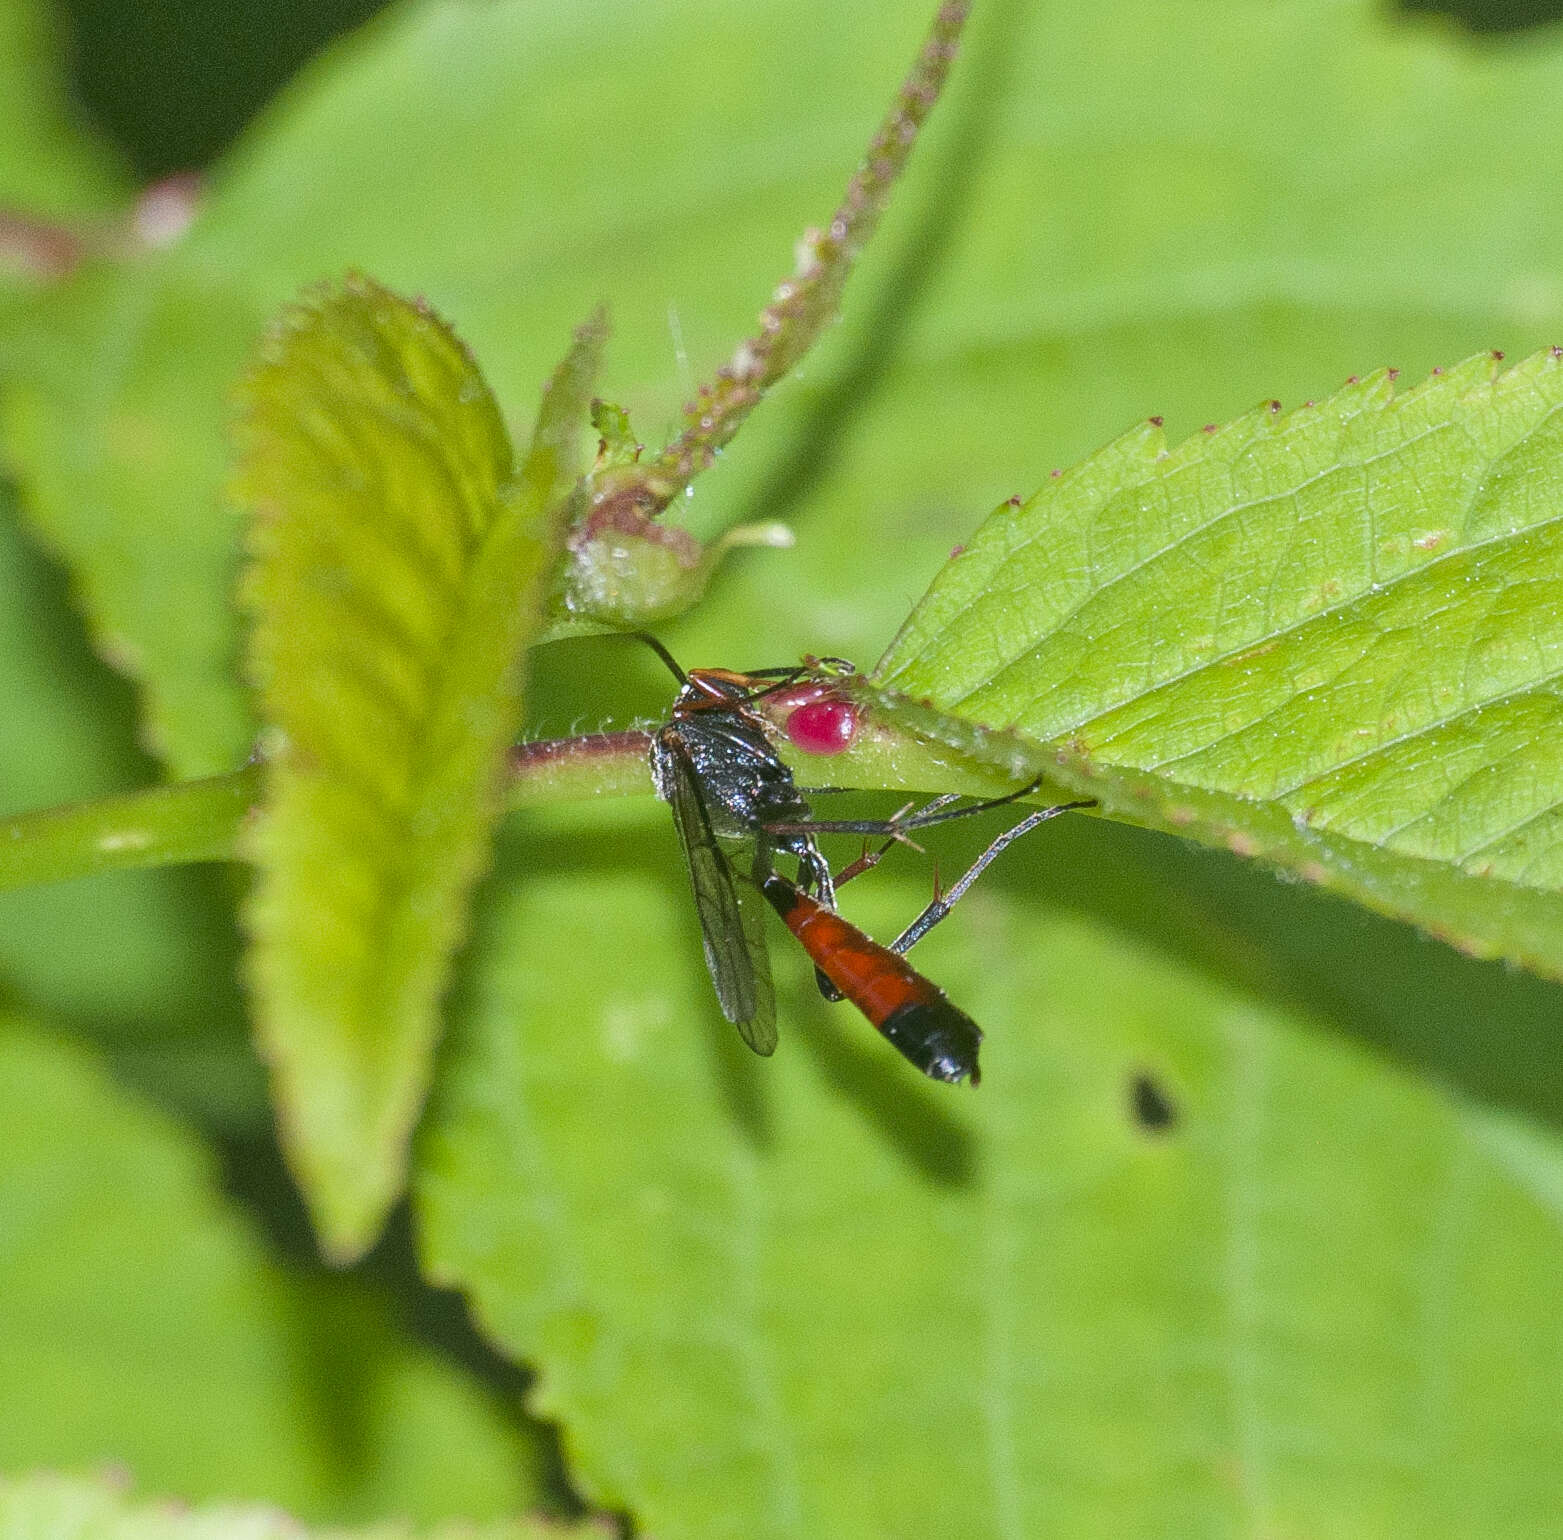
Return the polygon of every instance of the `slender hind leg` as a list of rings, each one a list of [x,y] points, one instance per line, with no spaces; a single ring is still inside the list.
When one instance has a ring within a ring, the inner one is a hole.
[[[983,872],[1010,844],[1042,823],[1065,812],[1095,806],[1094,802],[1086,800],[1038,809],[994,839],[955,883],[947,890],[937,890],[933,899],[916,918],[890,945],[890,950],[903,955],[945,918]],[[898,840],[899,829],[876,851],[867,850],[835,879],[837,887],[875,866]],[[946,821],[949,816],[943,809],[954,797],[947,795],[929,804],[918,814],[900,824],[901,830],[908,826],[926,827],[928,822]],[[842,997],[816,969],[821,991],[828,1000]],[[967,809],[957,809],[954,816],[960,816]]]

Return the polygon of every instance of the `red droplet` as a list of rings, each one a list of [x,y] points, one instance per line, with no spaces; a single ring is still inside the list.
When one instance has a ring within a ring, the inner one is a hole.
[[[861,712],[851,703],[831,695],[819,686],[807,687],[812,694],[788,713],[783,727],[788,738],[801,752],[823,756],[834,755],[845,751],[854,740],[861,726]],[[780,698],[785,704],[785,691]]]

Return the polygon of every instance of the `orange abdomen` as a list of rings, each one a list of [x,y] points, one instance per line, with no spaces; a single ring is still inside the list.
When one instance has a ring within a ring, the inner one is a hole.
[[[925,1074],[944,1081],[980,1080],[977,1057],[982,1031],[899,954],[883,946],[774,872],[762,885],[765,895],[825,978]]]

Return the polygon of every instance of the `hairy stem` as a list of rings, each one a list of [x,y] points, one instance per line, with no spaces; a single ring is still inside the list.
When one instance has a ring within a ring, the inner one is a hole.
[[[0,891],[108,872],[189,863],[241,859],[241,828],[261,796],[262,766],[253,763],[229,774],[0,818]],[[1013,790],[1016,781],[918,737],[878,725],[863,734],[848,753],[829,757],[805,756],[783,743],[778,746],[802,784],[990,796]],[[637,729],[520,744],[509,750],[506,804],[511,809],[551,802],[650,794],[649,732]],[[1050,800],[1041,792],[1033,800]]]
[[[796,271],[778,286],[771,302],[761,314],[756,334],[740,343],[729,361],[685,409],[685,430],[656,457],[636,467],[629,481],[620,472],[612,490],[616,500],[633,496],[640,514],[651,519],[668,507],[733,437],[769,387],[791,371],[836,313],[840,295],[857,256],[873,232],[926,119],[944,86],[970,6],[970,0],[947,0],[940,7],[919,54],[826,229],[807,231],[799,244]]]
[[[27,813],[0,820],[0,890],[113,871],[233,858],[243,821],[261,793],[260,765],[252,763],[231,774],[169,785]]]

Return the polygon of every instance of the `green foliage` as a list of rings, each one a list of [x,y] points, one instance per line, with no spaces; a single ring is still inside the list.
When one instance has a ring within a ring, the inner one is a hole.
[[[627,414],[623,409],[612,403],[595,398],[590,406],[590,420],[593,428],[599,435],[599,450],[596,469],[631,465],[638,457],[642,448],[637,441]]]
[[[1563,780],[1552,748],[1563,727],[1555,685],[1563,644],[1556,594],[1563,579],[1559,410],[1563,403],[1563,353],[1552,349],[1502,374],[1492,358],[1477,358],[1397,397],[1383,374],[1283,418],[1268,407],[1167,452],[1159,428],[1136,431],[1046,486],[1023,507],[1001,507],[938,577],[875,671],[876,681],[943,711],[1063,751],[1049,768],[1073,790],[1102,798],[1104,812],[1265,857],[1485,955],[1499,955],[1563,977]]]
[[[231,887],[220,870],[188,867],[98,876],[87,880],[10,889],[0,896],[0,993],[91,1038],[138,1084],[227,1132],[262,1129],[268,1117],[263,1078],[247,1044],[247,1025],[234,982],[236,945]],[[50,805],[87,799],[86,808],[151,781],[157,769],[135,746],[131,691],[90,653],[60,575],[21,532],[9,486],[0,485],[0,687],[0,795],[11,808],[38,810],[25,822],[56,822]],[[9,869],[18,852],[8,839],[0,866]],[[170,789],[155,787],[140,794],[156,800]]]
[[[1167,456],[1143,428],[996,521],[941,580],[922,617],[976,615],[891,680],[959,711],[892,706],[976,762],[1013,750],[1090,781],[1113,818],[1062,820],[1007,856],[918,957],[989,1032],[980,1094],[925,1086],[779,952],[781,1046],[765,1065],[746,1055],[712,1001],[665,811],[651,804],[520,815],[508,828],[449,1007],[455,1034],[415,1154],[414,1196],[429,1273],[468,1292],[491,1343],[536,1367],[588,1497],[625,1505],[649,1534],[1546,1533],[1559,1509],[1560,991],[1130,821],[1255,851],[1474,944],[1547,967],[1557,957],[1545,867],[1481,871],[1473,844],[1552,806],[1554,775],[1498,731],[1523,705],[1548,726],[1545,515],[1550,362],[1489,382],[1483,368],[1389,400],[1379,379],[1293,417],[1251,416]],[[685,662],[748,666],[819,651],[873,658],[977,514],[1159,411],[1174,442],[1263,398],[1326,399],[1348,372],[1395,362],[1408,376],[1494,346],[1523,358],[1563,335],[1557,164],[1563,42],[1484,52],[1362,0],[1127,0],[1074,10],[987,5],[909,184],[805,377],[776,392],[681,513],[695,533],[788,516],[799,545],[734,561],[667,638]],[[568,325],[606,298],[619,325],[607,389],[650,443],[665,439],[695,373],[730,355],[803,227],[830,209],[927,18],[900,4],[501,4],[409,4],[305,74],[216,173],[204,214],[176,249],[119,252],[7,318],[0,358],[0,441],[34,526],[65,562],[97,646],[138,684],[145,738],[178,776],[232,769],[254,739],[230,597],[238,524],[222,504],[225,396],[265,319],[303,284],[357,265],[451,318],[509,413],[528,406]],[[167,1102],[210,1112],[216,1072],[177,1081],[155,1032],[229,1044],[222,903],[138,875],[6,908],[0,960],[17,992],[49,997],[76,1033],[144,1045],[141,1069]],[[5,788],[20,808],[147,780],[122,730],[84,774],[106,678],[9,646],[0,657]],[[528,722],[551,733],[662,710],[668,683],[619,643],[539,649]],[[901,852],[847,897],[875,933],[890,933],[927,898],[927,868]],[[1019,605],[964,575],[998,571],[1005,525],[1040,535],[1041,577]],[[1501,755],[1494,802],[1449,795],[1465,755]],[[948,874],[992,831],[950,829],[929,843]],[[1132,1115],[1145,1076],[1175,1114],[1158,1133]],[[307,1482],[308,1452],[256,1493],[279,1501]],[[1365,723],[1379,736],[1352,789],[1341,766]],[[41,748],[25,737],[53,703],[72,720]],[[133,1034],[111,1011],[115,961],[130,982]],[[1203,637],[1223,638],[1249,672],[1209,667]],[[1063,602],[1080,602],[1091,647],[1072,650]],[[140,1460],[137,1476],[175,1491],[190,1482]],[[229,1334],[247,1352],[268,1341],[247,1316]],[[52,637],[70,634],[58,593],[43,608]],[[1026,737],[979,735],[970,714]],[[1507,679],[1520,694],[1475,711]]]
[[[855,1019],[821,1003],[801,958],[777,951],[782,1041],[772,1060],[747,1055],[709,997],[667,830],[636,844],[629,872],[562,862],[566,850],[627,837],[582,810],[514,840],[505,883],[488,908],[452,1065],[421,1146],[421,1203],[436,1276],[471,1288],[487,1330],[543,1367],[539,1405],[563,1421],[596,1496],[632,1508],[656,1536],[1409,1533],[1434,1513],[1443,1532],[1544,1533],[1561,1491],[1556,1452],[1563,1420],[1551,1383],[1563,1369],[1556,1143],[1443,1095],[1324,1030],[1321,1022],[1041,901],[1042,878],[973,894],[960,938],[929,941],[927,967],[988,1029],[981,1091],[956,1094],[915,1077]],[[1177,1122],[1159,1134],[1135,1124],[1132,1082],[1148,1073],[1171,1103]],[[914,881],[856,907],[874,928],[891,928],[918,899]],[[565,975],[536,967],[551,952],[572,959]],[[633,972],[616,965],[629,937],[637,949]]]
[[[256,621],[250,660],[266,715],[278,734],[268,750],[265,807],[249,846],[260,875],[246,918],[255,943],[249,967],[261,1044],[276,1073],[276,1099],[295,1165],[328,1250],[350,1258],[370,1244],[402,1186],[405,1144],[426,1088],[448,962],[463,933],[466,893],[486,863],[489,836],[500,809],[505,751],[521,724],[521,662],[563,539],[563,499],[579,473],[571,454],[586,412],[598,337],[585,337],[549,392],[529,456],[515,470],[500,413],[469,356],[438,318],[360,277],[286,312],[245,382],[235,496],[255,515],[254,557],[245,592]]]
[[[115,191],[118,179],[105,159],[104,147],[90,141],[61,90],[62,60],[58,45],[61,18],[33,0],[11,0],[0,12],[0,207],[24,212],[38,219],[101,212]],[[4,256],[0,255],[0,293],[9,274]]]
[[[342,1521],[395,1512],[430,1520],[454,1511],[476,1518],[499,1517],[536,1498],[525,1476],[529,1452],[489,1400],[427,1353],[405,1341],[383,1303],[354,1281],[292,1278],[221,1199],[211,1157],[191,1135],[114,1086],[86,1053],[9,1016],[0,1023],[0,1250],[0,1469],[123,1467],[146,1487],[201,1499],[270,1500],[316,1519]]]
[[[1388,24],[1370,0],[1330,8],[1309,0],[1120,0],[1059,25],[1044,9],[1012,2],[977,11],[973,37],[911,186],[864,262],[845,318],[801,385],[781,390],[694,502],[697,528],[803,512],[812,537],[792,556],[751,558],[692,636],[727,659],[752,636],[763,659],[810,649],[875,656],[971,517],[1156,410],[1180,433],[1269,397],[1322,396],[1349,372],[1392,361],[1411,377],[1487,346],[1527,353],[1563,328],[1554,260],[1563,221],[1538,169],[1555,161],[1552,124],[1531,106],[1563,88],[1556,47],[1483,55],[1429,30]],[[148,735],[179,775],[229,770],[247,753],[254,727],[231,665],[238,633],[228,595],[237,530],[219,506],[227,393],[264,321],[302,286],[356,265],[400,292],[425,295],[459,329],[510,412],[528,411],[558,337],[606,296],[617,316],[611,394],[655,444],[687,395],[668,328],[670,299],[693,367],[703,373],[743,335],[803,226],[828,213],[927,21],[919,7],[808,9],[776,0],[697,18],[622,1],[592,15],[563,6],[407,7],[303,76],[216,175],[209,204],[183,244],[72,284],[35,318],[43,342],[8,360],[0,439],[24,477],[30,513],[73,564],[98,638],[143,685]],[[906,576],[888,583],[870,558],[889,548]],[[1240,50],[1201,45],[1223,31],[1246,38]],[[802,133],[798,103],[820,104]]]

